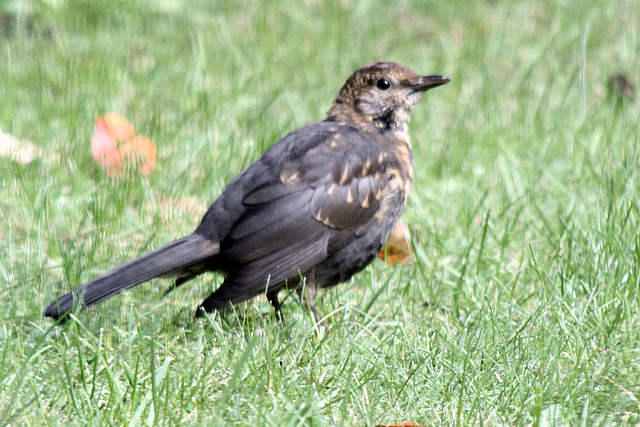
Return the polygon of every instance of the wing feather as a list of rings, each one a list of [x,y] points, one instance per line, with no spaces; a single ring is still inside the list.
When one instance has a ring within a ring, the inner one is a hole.
[[[220,289],[221,294],[238,285],[238,292],[261,293],[268,278],[272,286],[280,286],[282,282],[304,273],[349,244],[373,222],[385,199],[383,195],[391,189],[385,172],[396,158],[386,152],[384,146],[351,128],[332,126],[336,130],[316,133],[317,141],[305,150],[296,151],[293,143],[289,152],[280,153],[279,165],[268,179],[261,180],[256,176],[256,185],[248,191],[243,199],[244,211],[234,224],[221,244],[221,254],[230,265],[228,278]]]

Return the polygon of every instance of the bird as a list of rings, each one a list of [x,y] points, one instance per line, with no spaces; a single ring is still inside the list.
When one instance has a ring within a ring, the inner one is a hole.
[[[296,129],[278,141],[256,161],[232,180],[209,208],[193,233],[143,255],[72,290],[51,303],[42,315],[56,319],[66,319],[69,313],[94,305],[118,293],[158,277],[170,277],[176,279],[170,290],[207,271],[219,272],[225,275],[221,285],[197,307],[196,317],[235,305],[263,294],[273,306],[277,319],[283,319],[278,294],[283,289],[296,290],[303,306],[311,312],[317,325],[324,322],[315,305],[317,289],[331,287],[349,279],[373,261],[390,236],[405,206],[413,181],[413,159],[407,122],[423,92],[450,82],[448,78],[438,75],[421,76],[401,65],[391,62],[375,62],[357,69],[342,86],[324,120]]]

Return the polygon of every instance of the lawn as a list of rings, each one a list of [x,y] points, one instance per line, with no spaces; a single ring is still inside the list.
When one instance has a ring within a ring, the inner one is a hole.
[[[6,0],[0,4],[0,130],[37,147],[30,162],[0,159],[0,424],[21,425],[373,425],[410,421],[428,425],[638,425],[640,414],[640,99],[627,95],[640,81],[640,2],[634,1],[352,1],[156,1]],[[425,95],[410,123],[416,170],[413,190],[402,219],[413,231],[414,259],[409,265],[390,266],[378,261],[350,281],[320,294],[318,308],[327,318],[330,334],[318,334],[311,316],[291,294],[283,304],[285,324],[278,323],[264,296],[203,320],[193,319],[194,308],[222,281],[220,275],[206,274],[162,298],[171,281],[157,279],[77,315],[62,326],[40,316],[44,307],[58,295],[138,255],[191,232],[224,185],[288,131],[323,118],[337,92],[353,70],[376,59],[398,62],[421,74],[443,74],[453,81]],[[121,113],[158,146],[158,164],[148,177],[130,169],[120,178],[109,177],[91,158],[90,140],[96,118],[109,110]],[[631,86],[609,85],[610,77],[621,74]]]

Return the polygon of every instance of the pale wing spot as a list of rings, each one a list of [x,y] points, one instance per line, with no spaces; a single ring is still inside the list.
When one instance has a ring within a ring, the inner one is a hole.
[[[383,195],[383,187],[384,186],[380,185],[376,194],[375,193],[375,198],[378,200],[382,199]]]
[[[339,184],[341,185],[345,185],[350,179],[350,169],[348,165],[345,165],[344,169],[341,176]]]
[[[301,183],[300,178],[300,173],[297,171],[286,171],[286,170],[281,173],[280,178],[283,183],[290,186],[295,186],[300,184]]]
[[[330,144],[329,145],[330,148],[338,148],[341,144],[340,145],[340,140],[342,135],[340,133],[336,133],[331,140]]]
[[[361,176],[363,177],[369,174],[373,163],[371,159],[369,158],[368,157],[365,163],[361,172]]]
[[[332,183],[327,186],[325,186],[325,191],[327,195],[333,196],[336,194],[338,187],[337,185]]]
[[[353,192],[351,187],[348,187],[347,191],[347,195],[346,200],[348,203],[353,203],[354,199],[354,197]]]
[[[370,192],[366,195],[365,199],[361,202],[361,206],[364,208],[368,208],[370,207],[373,200],[372,194]]]

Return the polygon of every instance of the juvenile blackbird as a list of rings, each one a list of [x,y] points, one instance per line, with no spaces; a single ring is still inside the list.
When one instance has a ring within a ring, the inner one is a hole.
[[[297,129],[283,138],[247,169],[231,181],[205,214],[200,224],[192,234],[161,247],[86,283],[57,299],[46,308],[44,315],[56,319],[66,315],[76,306],[87,307],[132,287],[160,276],[176,278],[173,288],[206,271],[218,271],[226,275],[223,283],[197,309],[196,316],[233,305],[265,293],[281,319],[278,293],[282,288],[297,289],[304,305],[310,309],[316,321],[321,322],[315,304],[316,288],[333,286],[348,279],[368,265],[376,256],[389,237],[404,207],[413,179],[412,153],[407,125],[410,115],[423,92],[449,82],[448,78],[440,76],[421,76],[395,63],[379,62],[361,67],[349,77],[328,112],[326,120]]]

